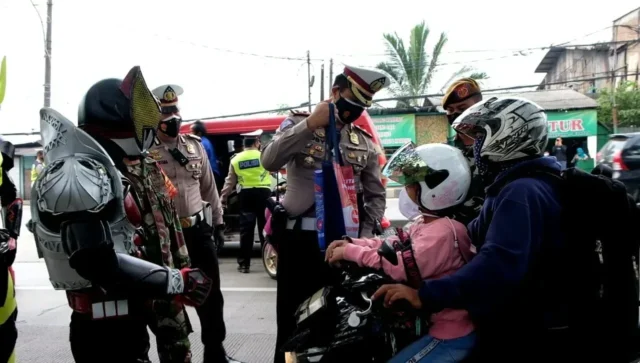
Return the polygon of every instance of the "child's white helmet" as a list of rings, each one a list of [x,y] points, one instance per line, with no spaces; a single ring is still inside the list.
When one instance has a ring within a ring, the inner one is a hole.
[[[468,162],[460,150],[452,146],[444,144],[428,144],[415,147],[414,143],[408,143],[396,151],[391,157],[383,170],[383,174],[388,178],[405,186],[417,183],[420,185],[419,203],[424,208],[431,211],[441,211],[459,205],[466,200],[471,181],[471,174]]]

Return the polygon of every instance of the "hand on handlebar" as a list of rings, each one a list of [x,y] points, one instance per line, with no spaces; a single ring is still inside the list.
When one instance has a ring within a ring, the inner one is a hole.
[[[344,260],[344,255],[345,245],[349,243],[348,241],[344,240],[336,240],[331,243],[327,249],[325,255],[325,260],[329,263],[334,265],[339,266],[340,261]]]
[[[388,284],[380,287],[372,296],[372,300],[384,299],[384,307],[391,307],[396,302],[400,300],[406,300],[414,309],[422,309],[422,304],[417,290],[402,284]]]

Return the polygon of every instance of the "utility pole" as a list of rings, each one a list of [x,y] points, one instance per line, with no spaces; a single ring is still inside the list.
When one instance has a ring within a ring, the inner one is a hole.
[[[308,111],[311,112],[311,89],[312,85],[311,72],[310,53],[308,50],[307,52],[308,80]]]
[[[45,72],[44,95],[44,107],[50,107],[51,93],[51,63],[52,41],[52,0],[47,0],[47,26],[46,30],[45,61]]]
[[[321,66],[321,73],[320,80],[321,78],[320,89],[320,101],[321,103],[324,99],[324,85],[325,81],[324,74],[324,62]]]
[[[616,100],[616,94],[617,68],[618,52],[617,48],[618,48],[616,43],[613,44],[614,50],[614,58],[612,70],[612,78],[613,76],[612,85],[612,117],[613,133],[617,133],[618,120],[618,116]],[[617,27],[614,30],[614,41],[617,41]]]
[[[329,95],[330,97],[332,87],[333,85],[333,59],[330,59],[329,72],[329,88],[328,86],[329,91]]]

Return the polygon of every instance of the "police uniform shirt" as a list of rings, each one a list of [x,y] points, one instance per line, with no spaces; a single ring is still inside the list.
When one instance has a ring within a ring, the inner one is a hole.
[[[178,195],[175,199],[176,208],[179,216],[182,218],[194,215],[202,210],[202,200],[211,203],[213,214],[213,225],[223,224],[221,205],[212,170],[209,164],[208,158],[198,136],[192,135],[180,135],[174,140],[159,135],[150,150],[150,156],[158,162],[178,191]],[[183,166],[174,158],[169,151],[176,147],[188,160],[187,164]]]
[[[287,191],[282,202],[284,207],[291,216],[299,216],[311,209],[315,201],[314,186],[315,170],[321,169],[321,163],[325,154],[325,131],[322,127],[314,131],[308,128],[306,120],[308,114],[298,113],[293,113],[285,119],[271,141],[262,152],[261,162],[264,168],[270,171],[277,171],[286,165],[287,175]],[[378,155],[370,135],[363,130],[350,124],[343,126],[340,132],[340,140],[339,145],[345,164],[350,164],[354,170],[357,191],[364,194],[366,213],[360,213],[364,216],[363,225],[363,237],[371,236],[371,232],[374,226],[374,220],[382,218],[386,203],[386,193],[380,178],[380,167],[378,163]],[[311,210],[306,216],[313,216],[315,211]]]

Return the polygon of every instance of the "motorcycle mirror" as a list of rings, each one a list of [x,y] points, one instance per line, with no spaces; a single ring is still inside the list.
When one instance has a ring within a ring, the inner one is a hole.
[[[377,252],[380,257],[384,258],[392,264],[392,265],[397,266],[398,264],[398,260],[395,248],[392,245],[388,240],[385,240],[379,248]]]

